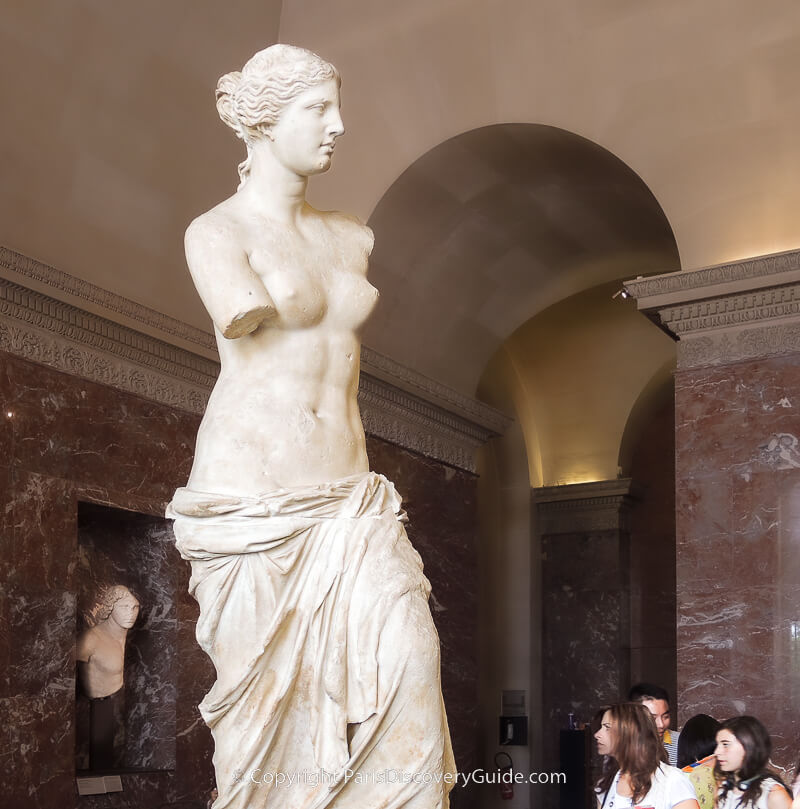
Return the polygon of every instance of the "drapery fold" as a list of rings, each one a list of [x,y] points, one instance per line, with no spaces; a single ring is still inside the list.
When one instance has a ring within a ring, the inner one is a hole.
[[[178,489],[168,509],[181,555],[192,563],[190,590],[201,606],[196,639],[214,662],[218,679],[199,707],[217,745],[214,757],[219,796],[214,809],[317,809],[323,807],[414,807],[437,809],[445,805],[455,769],[440,688],[438,639],[427,604],[430,585],[423,574],[421,559],[406,537],[401,501],[392,484],[381,475],[369,473],[326,484],[273,492],[263,497],[236,497]]]

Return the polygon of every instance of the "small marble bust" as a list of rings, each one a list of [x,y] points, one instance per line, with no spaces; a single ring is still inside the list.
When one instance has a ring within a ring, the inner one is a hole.
[[[125,645],[128,631],[134,624],[138,616],[140,603],[128,588],[122,585],[112,585],[102,589],[95,604],[85,618],[89,626],[79,637],[77,643],[77,655],[79,680],[85,694],[91,699],[99,699],[110,696],[120,690],[123,684]]]

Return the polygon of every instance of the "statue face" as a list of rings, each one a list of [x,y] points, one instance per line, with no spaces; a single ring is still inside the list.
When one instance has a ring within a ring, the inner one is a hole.
[[[277,121],[269,130],[272,143],[272,151],[282,164],[299,175],[307,176],[323,172],[329,168],[336,139],[345,132],[340,113],[339,89],[336,80],[330,79],[298,95],[285,107]]]
[[[139,603],[132,594],[127,594],[115,602],[110,617],[119,625],[127,629],[131,628],[134,624],[138,616],[139,608]]]

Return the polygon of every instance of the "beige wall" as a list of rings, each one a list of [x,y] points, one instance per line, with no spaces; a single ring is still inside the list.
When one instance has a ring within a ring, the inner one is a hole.
[[[531,502],[527,455],[520,425],[517,420],[502,437],[491,440],[479,453],[479,522],[480,618],[478,623],[480,736],[481,767],[493,769],[494,755],[501,749],[509,753],[518,772],[526,773],[535,770],[541,760],[541,741],[539,723],[541,712],[541,674],[539,640],[540,610],[538,592],[540,557],[537,544],[532,539]],[[525,747],[500,747],[498,734],[501,694],[504,689],[525,690],[528,700],[530,745]],[[482,809],[507,806],[511,809],[524,809],[532,805],[530,790],[517,786],[512,803],[502,801],[497,787],[483,787],[480,792]],[[513,410],[512,393],[506,383],[500,359],[485,394],[493,405],[509,411]]]
[[[760,5],[746,0],[565,0],[531,3],[518,0],[411,0],[402,4],[380,0],[320,6],[307,0],[285,0],[280,37],[320,49],[343,70],[349,141],[342,149],[336,175],[320,194],[320,199],[367,215],[403,169],[438,143],[461,132],[494,122],[534,122],[557,126],[597,142],[628,164],[653,191],[675,230],[684,268],[691,268],[800,245],[800,230],[792,213],[800,202],[800,141],[794,136],[800,124],[800,98],[794,89],[800,66],[800,6],[793,0],[768,0]]]
[[[611,296],[619,286],[612,284],[590,289],[553,306],[517,330],[504,345],[501,355],[489,366],[500,365],[505,382],[513,392],[515,408],[528,449],[530,486],[547,486],[612,479],[617,478],[620,448],[629,416],[643,390],[654,376],[663,375],[674,361],[674,342],[639,314],[633,301]]]

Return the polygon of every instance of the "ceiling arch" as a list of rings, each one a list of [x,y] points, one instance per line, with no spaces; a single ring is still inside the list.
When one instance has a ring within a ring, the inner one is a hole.
[[[603,147],[565,130],[545,125],[509,123],[481,127],[450,139],[426,153],[398,177],[376,207],[369,221],[375,232],[376,244],[371,261],[371,280],[382,292],[381,303],[363,338],[369,346],[472,396],[484,367],[503,341],[536,313],[577,292],[615,279],[679,269],[679,258],[672,229],[656,199],[636,173]]]

